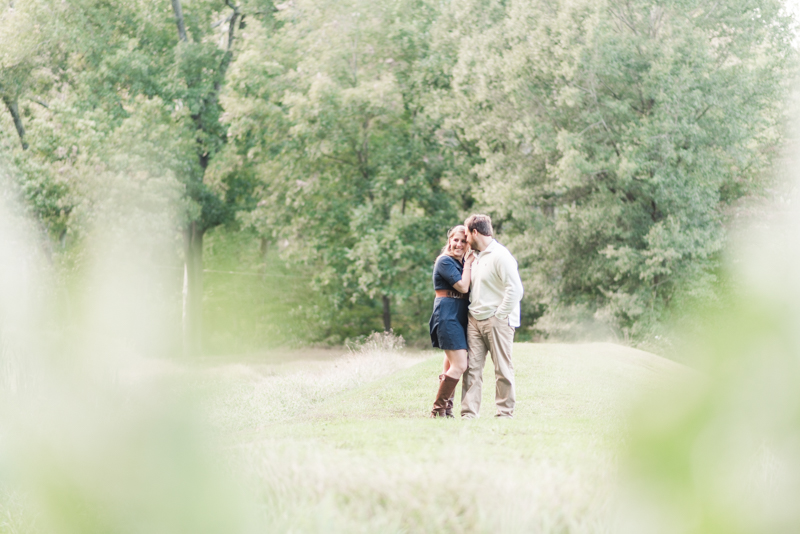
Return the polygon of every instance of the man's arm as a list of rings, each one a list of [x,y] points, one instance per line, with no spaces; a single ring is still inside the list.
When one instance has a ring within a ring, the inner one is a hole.
[[[509,254],[503,254],[497,266],[499,275],[504,285],[504,293],[503,298],[494,315],[500,319],[506,319],[513,310],[516,305],[521,301],[524,292],[516,260]]]

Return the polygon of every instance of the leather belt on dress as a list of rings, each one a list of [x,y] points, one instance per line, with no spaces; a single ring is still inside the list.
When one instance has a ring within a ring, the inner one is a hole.
[[[448,298],[463,299],[467,298],[468,294],[450,290],[444,290],[436,289],[435,291],[436,297],[443,297]]]

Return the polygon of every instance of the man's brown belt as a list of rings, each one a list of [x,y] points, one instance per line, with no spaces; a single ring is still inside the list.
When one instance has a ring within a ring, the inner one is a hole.
[[[436,292],[436,297],[443,297],[450,298],[463,299],[467,298],[468,294],[450,290],[442,290],[438,289],[434,291]]]

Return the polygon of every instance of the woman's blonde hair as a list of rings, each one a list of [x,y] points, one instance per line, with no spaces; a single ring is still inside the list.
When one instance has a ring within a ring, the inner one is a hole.
[[[454,233],[458,232],[462,232],[466,238],[467,231],[465,225],[456,225],[449,230],[447,234],[447,240],[446,244],[441,251],[440,256],[445,255],[452,256],[452,252],[450,246],[450,240]]]

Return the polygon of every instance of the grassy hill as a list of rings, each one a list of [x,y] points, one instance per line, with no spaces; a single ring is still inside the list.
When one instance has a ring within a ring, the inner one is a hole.
[[[514,360],[517,373],[517,407],[514,420],[494,420],[494,378],[491,364],[487,364],[481,419],[473,421],[428,419],[441,363],[441,353],[402,355],[390,352],[368,352],[326,361],[310,361],[280,365],[224,365],[204,371],[215,393],[209,414],[246,475],[248,491],[257,504],[260,518],[272,531],[301,532],[613,532],[613,499],[618,483],[616,458],[625,442],[625,415],[642,391],[685,378],[690,371],[678,364],[642,351],[606,343],[592,344],[515,344]]]

